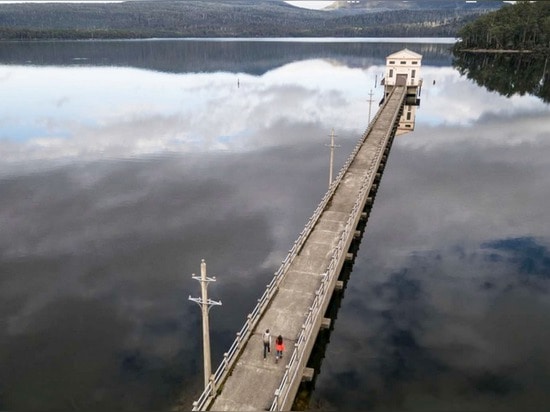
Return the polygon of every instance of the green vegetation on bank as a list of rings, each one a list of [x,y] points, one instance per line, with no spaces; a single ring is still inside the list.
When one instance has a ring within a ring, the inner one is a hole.
[[[550,2],[544,1],[533,2],[521,1],[487,14],[468,24],[459,31],[460,39],[453,48],[454,59],[453,66],[463,75],[491,91],[495,91],[507,97],[528,94],[539,97],[545,102],[550,102],[550,65],[548,61],[550,56]]]
[[[490,50],[508,50],[531,51],[546,54],[550,53],[550,2],[546,1],[531,2],[527,1],[520,1],[512,5],[509,5],[480,17],[474,21],[467,24],[458,32],[458,36],[461,40],[455,46],[456,51],[471,49]]]
[[[411,0],[407,2],[387,1],[378,9],[360,7],[329,11],[312,11],[289,6],[282,1],[266,0],[158,0],[154,1],[134,1],[110,4],[92,4],[88,3],[64,4],[47,3],[41,4],[4,4],[0,6],[0,39],[64,39],[178,37],[455,37],[459,29],[476,18],[502,6],[500,2],[480,2],[473,4],[458,2],[456,6],[447,1]]]

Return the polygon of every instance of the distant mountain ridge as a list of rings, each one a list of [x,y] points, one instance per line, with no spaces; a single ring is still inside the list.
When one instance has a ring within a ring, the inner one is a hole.
[[[342,6],[329,11],[307,10],[289,5],[282,0],[177,0],[139,1],[131,0],[122,3],[100,4],[91,2],[73,3],[44,3],[0,4],[0,38],[9,39],[78,38],[135,38],[158,37],[382,37],[408,36],[431,37],[452,37],[468,22],[488,12],[502,7],[502,1],[486,1],[475,3],[451,0],[411,0],[406,2],[394,0],[372,0],[355,3],[340,2]]]

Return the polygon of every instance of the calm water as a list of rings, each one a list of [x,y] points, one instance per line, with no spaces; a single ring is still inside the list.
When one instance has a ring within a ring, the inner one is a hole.
[[[204,257],[209,273],[219,281],[209,287],[210,297],[224,303],[211,311],[213,362],[216,366],[327,188],[329,134],[333,127],[337,136],[336,165],[342,165],[367,124],[370,90],[378,103],[385,56],[406,47],[423,54],[424,86],[414,132],[398,137],[395,142],[313,393],[310,409],[431,410],[544,410],[550,402],[550,184],[550,106],[529,95],[505,98],[473,84],[452,68],[448,45],[424,43],[335,43],[194,41],[0,43],[0,410],[62,411],[67,410],[167,410],[179,402],[189,406],[203,385],[199,308],[187,298],[199,294],[199,283],[191,279]]]

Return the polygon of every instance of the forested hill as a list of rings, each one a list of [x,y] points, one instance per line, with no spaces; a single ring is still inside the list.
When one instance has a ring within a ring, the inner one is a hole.
[[[160,0],[156,1],[130,1],[110,4],[84,3],[64,4],[54,3],[0,4],[0,39],[29,39],[62,38],[70,39],[91,38],[199,37],[415,37],[455,37],[461,27],[482,15],[502,7],[502,1],[482,1],[475,3],[467,3],[463,0],[410,0],[406,2],[391,0],[372,0],[355,3],[340,2],[345,6],[328,11],[312,11],[291,6],[280,0]]]
[[[456,51],[468,49],[499,50],[516,50],[531,51],[550,54],[550,1],[544,1],[531,2],[527,1],[520,1],[513,5],[505,7],[482,16],[468,24],[459,31],[458,36],[462,40],[454,46]]]

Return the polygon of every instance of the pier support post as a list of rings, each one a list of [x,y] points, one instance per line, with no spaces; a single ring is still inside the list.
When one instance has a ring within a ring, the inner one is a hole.
[[[315,372],[313,368],[306,367],[305,369],[304,367],[302,378],[302,382],[311,382],[313,379]]]

